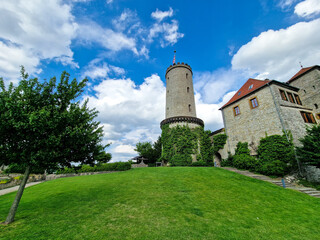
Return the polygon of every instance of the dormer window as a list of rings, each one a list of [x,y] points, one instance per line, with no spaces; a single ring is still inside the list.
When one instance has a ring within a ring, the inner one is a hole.
[[[241,92],[242,91],[238,92],[238,96],[240,96]]]
[[[253,84],[251,84],[248,89],[251,90],[253,88]]]

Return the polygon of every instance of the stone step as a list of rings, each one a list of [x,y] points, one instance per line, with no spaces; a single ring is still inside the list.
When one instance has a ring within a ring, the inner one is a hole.
[[[316,197],[320,197],[320,193],[309,193],[308,195]]]
[[[308,194],[320,194],[320,191],[314,190],[308,190],[306,191],[301,191]]]

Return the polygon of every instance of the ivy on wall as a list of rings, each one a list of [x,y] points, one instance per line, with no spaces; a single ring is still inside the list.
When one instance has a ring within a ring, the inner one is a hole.
[[[213,152],[214,154],[218,152],[219,150],[223,149],[224,145],[226,144],[227,136],[226,134],[219,134],[214,136],[213,137]]]
[[[169,163],[173,166],[186,166],[191,165],[192,161],[192,155],[196,155],[197,161],[208,163],[208,164],[213,161],[213,149],[209,135],[211,131],[204,131],[203,127],[198,127],[194,129],[190,129],[187,125],[182,126],[178,126],[170,128],[168,124],[162,127],[162,133],[161,137],[163,145],[161,160]]]

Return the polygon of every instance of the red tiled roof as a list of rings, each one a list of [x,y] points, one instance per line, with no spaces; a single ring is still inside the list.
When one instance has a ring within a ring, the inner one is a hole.
[[[250,78],[247,81],[237,92],[225,105],[221,107],[221,109],[235,102],[241,98],[249,94],[255,90],[265,85],[271,81],[269,80],[259,80]],[[252,86],[249,90],[249,88],[252,84]]]
[[[308,71],[314,67],[316,66],[311,66],[313,67],[309,67],[300,69],[301,70],[297,72],[288,82],[289,84],[291,82],[298,77]]]

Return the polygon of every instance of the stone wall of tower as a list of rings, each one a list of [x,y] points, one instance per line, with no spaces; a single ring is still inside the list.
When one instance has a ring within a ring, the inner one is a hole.
[[[174,117],[179,116],[183,116],[196,117],[196,110],[194,96],[193,82],[192,75],[193,75],[192,70],[190,66],[182,63],[180,65],[179,63],[169,67],[166,72],[166,118]]]
[[[320,71],[317,67],[317,69],[313,69],[313,70],[304,74],[293,81],[289,84],[292,86],[299,88],[299,95],[301,99],[303,105],[311,109],[317,120],[319,123],[320,117],[320,93],[319,95],[320,89]]]

